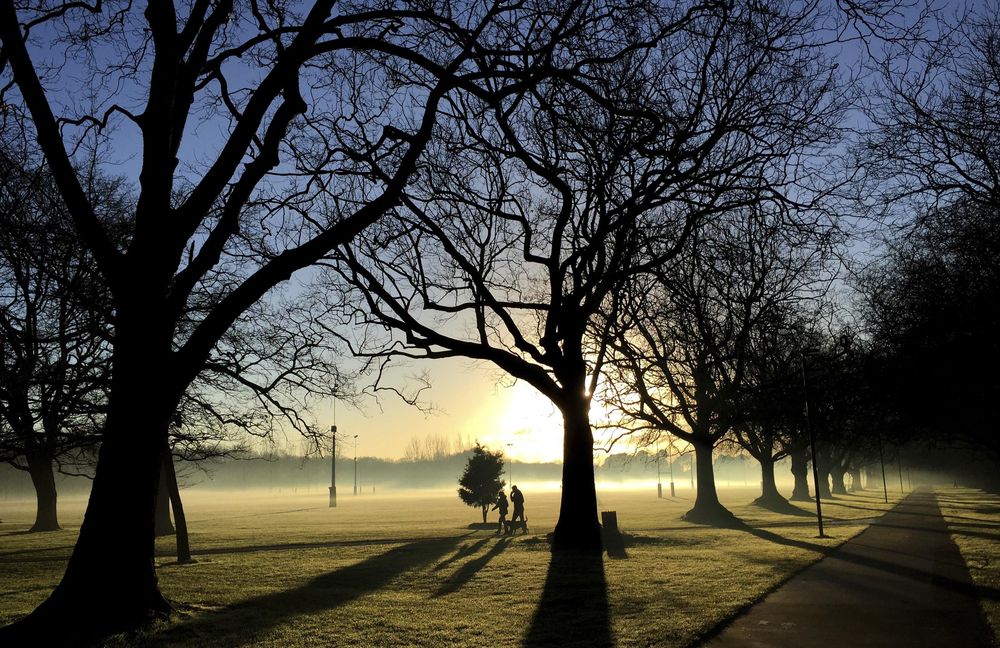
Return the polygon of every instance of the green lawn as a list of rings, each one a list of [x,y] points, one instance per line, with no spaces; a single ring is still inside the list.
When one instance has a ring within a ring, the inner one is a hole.
[[[948,524],[951,536],[964,557],[971,577],[980,592],[980,604],[994,632],[995,641],[1000,645],[1000,598],[996,595],[1000,590],[1000,496],[967,489],[950,488],[938,490],[938,502]]]
[[[657,500],[654,492],[601,490],[600,509],[617,510],[621,529],[631,537],[627,557],[588,563],[556,564],[552,570],[545,535],[552,530],[558,510],[558,493],[527,493],[526,509],[532,533],[508,538],[468,528],[479,514],[461,504],[453,493],[342,496],[337,510],[325,507],[325,494],[248,495],[191,490],[186,500],[196,565],[176,565],[172,558],[172,537],[158,542],[161,587],[181,611],[174,620],[127,644],[158,646],[275,646],[370,645],[459,646],[561,645],[684,646],[859,531],[889,507],[872,491],[824,504],[830,539],[817,540],[814,517],[805,509],[802,516],[777,515],[746,504],[756,495],[750,489],[723,489],[721,499],[749,524],[749,530],[722,530],[695,526],[678,520],[691,503],[686,488],[676,500]],[[4,505],[0,530],[0,624],[29,612],[56,584],[73,543],[84,502],[61,502],[64,531],[41,535],[19,533],[31,524],[31,504]],[[995,553],[995,541],[981,551]],[[998,577],[994,560],[989,577]]]

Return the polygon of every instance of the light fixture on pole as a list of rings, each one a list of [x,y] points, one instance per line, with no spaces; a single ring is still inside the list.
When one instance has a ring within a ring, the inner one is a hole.
[[[813,473],[816,496],[817,515],[819,536],[821,538],[826,537],[824,533],[819,482],[819,473],[817,465],[816,452],[816,445],[811,425],[809,408],[805,366],[805,352],[800,350],[800,360],[802,376],[805,417],[807,431],[810,443]]]
[[[508,454],[507,473],[509,485],[513,485],[512,482],[512,468],[513,460],[510,454],[511,450],[513,446],[513,443],[505,443],[508,448]]]
[[[885,469],[884,452],[880,433],[877,427],[876,429],[876,433],[878,441],[879,452],[882,476],[884,495],[884,502],[888,504],[887,489],[887,483]]]
[[[354,495],[358,495],[357,463],[357,441],[358,435],[353,435],[354,443]]]

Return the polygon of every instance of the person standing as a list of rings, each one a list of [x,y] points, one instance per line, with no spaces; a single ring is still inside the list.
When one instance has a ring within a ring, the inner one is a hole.
[[[510,499],[513,504],[513,513],[511,517],[511,523],[512,527],[519,519],[523,525],[525,521],[524,514],[524,498],[522,493],[516,485],[512,486],[512,490]]]
[[[498,494],[497,499],[492,509],[493,510],[499,510],[499,518],[497,532],[498,534],[503,531],[509,506],[507,498],[504,492],[501,490]]]

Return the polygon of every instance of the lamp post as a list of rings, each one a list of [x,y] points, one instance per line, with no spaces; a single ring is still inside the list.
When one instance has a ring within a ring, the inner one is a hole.
[[[810,443],[814,482],[814,486],[816,493],[816,501],[819,538],[826,537],[824,533],[819,482],[819,473],[817,465],[815,440],[811,426],[808,399],[805,365],[805,352],[800,350],[800,360],[802,376],[805,417],[807,431]]]
[[[358,435],[353,435],[354,443],[354,495],[358,495],[357,464],[357,441]]]
[[[885,503],[888,503],[887,490],[887,485],[885,469],[884,455],[881,434],[876,427],[876,433],[878,441],[881,468]]]
[[[661,479],[660,460],[660,456],[661,452],[659,447],[659,443],[657,441],[656,454],[657,480],[657,496],[662,499],[662,486]]]
[[[512,468],[513,460],[510,454],[514,443],[505,443],[508,448],[508,456],[509,460],[507,464],[507,472],[509,485],[513,485],[512,482]]]
[[[668,464],[670,476],[670,495],[672,498],[676,497],[674,474],[674,469],[672,457],[672,439],[668,433]]]
[[[901,494],[905,493],[903,485],[903,481],[902,460],[900,448],[897,445],[897,466],[899,475],[900,489]]]
[[[336,442],[337,428],[336,424],[331,426],[332,446],[332,463],[331,484],[329,488],[329,507],[333,508],[337,507],[336,479]]]

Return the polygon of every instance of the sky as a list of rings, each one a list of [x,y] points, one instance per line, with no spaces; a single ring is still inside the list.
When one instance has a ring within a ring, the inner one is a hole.
[[[441,359],[415,366],[411,370],[428,370],[432,387],[424,395],[434,407],[434,412],[426,414],[392,396],[381,397],[379,404],[369,403],[360,410],[340,404],[335,411],[339,436],[353,440],[353,434],[358,434],[357,447],[358,455],[401,459],[412,437],[423,440],[429,435],[440,435],[467,448],[478,441],[494,450],[503,450],[513,461],[560,461],[562,456],[562,418],[552,404],[534,388],[522,381],[512,384],[495,369],[484,363],[461,359]],[[334,403],[317,408],[313,413],[327,429],[334,423]]]
[[[360,456],[402,457],[410,440],[415,437],[422,440],[429,435],[440,435],[468,446],[478,440],[492,448],[503,450],[513,461],[556,461],[561,459],[562,449],[561,417],[549,401],[524,382],[511,384],[491,365],[460,359],[430,361],[413,369],[429,371],[432,387],[425,396],[435,405],[435,413],[425,414],[393,397],[385,396],[379,405],[370,402],[360,411],[340,404],[334,420],[334,402],[317,407],[313,413],[320,424],[327,427],[336,422],[341,434],[352,439],[357,434],[357,451]],[[133,177],[137,175],[139,160],[135,129],[118,118],[115,122],[120,128],[112,139],[109,154],[103,161],[107,168]],[[186,161],[205,162],[224,137],[224,130],[219,122],[195,120],[185,140],[181,158]],[[108,87],[94,89],[96,95],[126,94],[135,88]],[[78,98],[55,91],[54,103],[72,105]],[[298,448],[298,441],[290,435],[287,441],[288,448]],[[34,53],[40,59],[47,59],[46,52],[36,49]],[[71,75],[75,70],[63,69]]]

